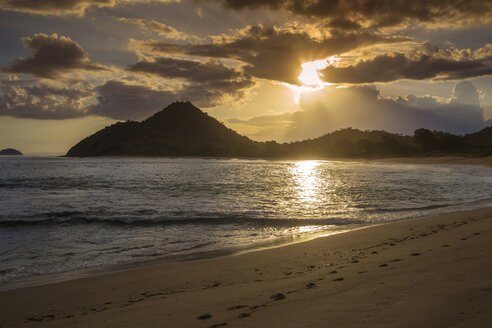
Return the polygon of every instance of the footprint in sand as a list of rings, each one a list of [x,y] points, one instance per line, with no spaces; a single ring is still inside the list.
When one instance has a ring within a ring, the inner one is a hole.
[[[329,274],[334,274],[339,273],[335,270],[331,271],[330,270]]]
[[[345,279],[342,277],[338,277],[340,278],[336,278],[331,281],[342,281]]]
[[[310,282],[311,283],[306,284],[306,288],[309,289],[315,288],[318,286],[314,283]]]
[[[389,265],[385,263],[384,264],[380,264],[379,267],[386,267]]]
[[[415,252],[410,255],[411,256],[420,256],[421,254],[422,253],[417,253]]]
[[[241,318],[239,319],[248,317],[251,315],[248,313],[240,313],[238,316],[238,318]]]
[[[286,298],[284,294],[280,293],[278,293],[276,294],[271,296],[270,298],[275,301],[279,301],[284,299]]]
[[[223,326],[225,326],[228,324],[226,323],[218,323],[220,324],[215,324],[211,326],[207,327],[210,328],[215,328]]]
[[[233,306],[226,309],[229,311],[235,310],[243,308],[248,307],[248,305],[235,305],[237,306]]]
[[[197,320],[206,320],[212,318],[212,315],[210,314],[203,314],[202,316],[201,314],[198,318],[197,316]]]

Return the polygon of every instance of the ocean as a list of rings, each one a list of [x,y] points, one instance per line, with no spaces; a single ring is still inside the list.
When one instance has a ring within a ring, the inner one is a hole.
[[[447,212],[492,206],[492,168],[469,166],[392,164],[314,160],[299,161],[289,160],[200,159],[196,158],[73,158],[51,157],[2,157],[0,161],[0,283],[4,285],[16,280],[85,269],[164,261],[174,261],[233,253],[284,244],[371,225]]]

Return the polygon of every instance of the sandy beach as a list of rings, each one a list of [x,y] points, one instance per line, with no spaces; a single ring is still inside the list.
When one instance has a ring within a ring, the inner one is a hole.
[[[178,263],[159,265],[52,284],[12,290],[0,293],[0,327],[282,327],[490,327],[492,314],[492,208],[471,211],[447,214],[387,224],[320,238],[306,242],[233,256]]]

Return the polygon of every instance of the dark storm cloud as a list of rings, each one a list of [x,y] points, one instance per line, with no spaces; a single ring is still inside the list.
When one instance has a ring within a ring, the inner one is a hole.
[[[301,63],[323,58],[348,51],[363,46],[379,43],[388,43],[410,41],[408,37],[380,37],[368,32],[358,33],[338,33],[324,39],[315,38],[305,31],[298,31],[286,29],[269,28],[258,25],[245,29],[240,37],[232,38],[226,38],[219,42],[207,44],[178,44],[154,41],[144,41],[139,44],[159,53],[188,55],[195,56],[236,59],[246,64],[244,68],[245,72],[255,77],[280,81],[299,85],[298,77],[301,71]]]
[[[16,11],[34,14],[49,15],[83,15],[86,10],[90,7],[112,7],[118,5],[149,2],[152,0],[0,0],[0,10]],[[170,2],[174,0],[154,0],[156,2]]]
[[[21,118],[48,119],[63,119],[79,117],[87,114],[83,105],[83,100],[93,95],[91,88],[86,85],[68,88],[56,88],[45,85],[23,86],[18,83],[9,84],[4,82],[0,84],[0,115],[6,115]]]
[[[428,79],[457,80],[482,76],[492,74],[492,45],[473,51],[468,50],[460,51],[455,49],[447,50],[440,50],[427,45],[423,51],[412,51],[406,54],[400,53],[384,54],[368,60],[362,60],[353,65],[343,67],[329,66],[321,72],[324,81],[335,83],[359,83],[388,82],[403,79],[410,79],[419,80]]]
[[[73,70],[79,70],[100,71],[106,68],[94,62],[90,61],[88,55],[79,44],[66,37],[55,34],[50,35],[42,34],[35,34],[33,38],[29,37],[23,38],[24,46],[31,50],[31,55],[26,58],[20,58],[15,60],[8,66],[2,69],[3,72],[10,73],[30,74],[44,78],[55,78],[61,73]]]
[[[481,19],[490,21],[492,13],[492,2],[488,0],[415,0],[411,1],[405,0],[286,0],[197,0],[201,1],[222,3],[226,7],[236,10],[265,8],[286,10],[298,15],[326,19],[341,27],[348,28],[356,27],[360,24],[373,27],[394,26],[410,20],[442,24],[447,21],[455,23],[460,20],[475,19],[474,24]]]

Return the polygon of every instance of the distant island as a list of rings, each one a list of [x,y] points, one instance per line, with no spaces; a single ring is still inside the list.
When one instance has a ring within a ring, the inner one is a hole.
[[[24,155],[21,152],[15,149],[11,148],[6,148],[8,149],[4,149],[0,151],[0,155]]]
[[[66,153],[67,157],[118,156],[177,156],[234,157],[295,158],[305,157],[378,158],[384,157],[437,156],[453,155],[462,156],[492,156],[492,126],[475,133],[459,136],[448,133],[423,129],[417,129],[412,137],[380,131],[362,131],[350,128],[338,130],[320,137],[296,142],[280,144],[274,141],[258,142],[242,136],[188,102],[175,102],[142,122],[129,121],[116,123],[101,130],[77,143]]]

